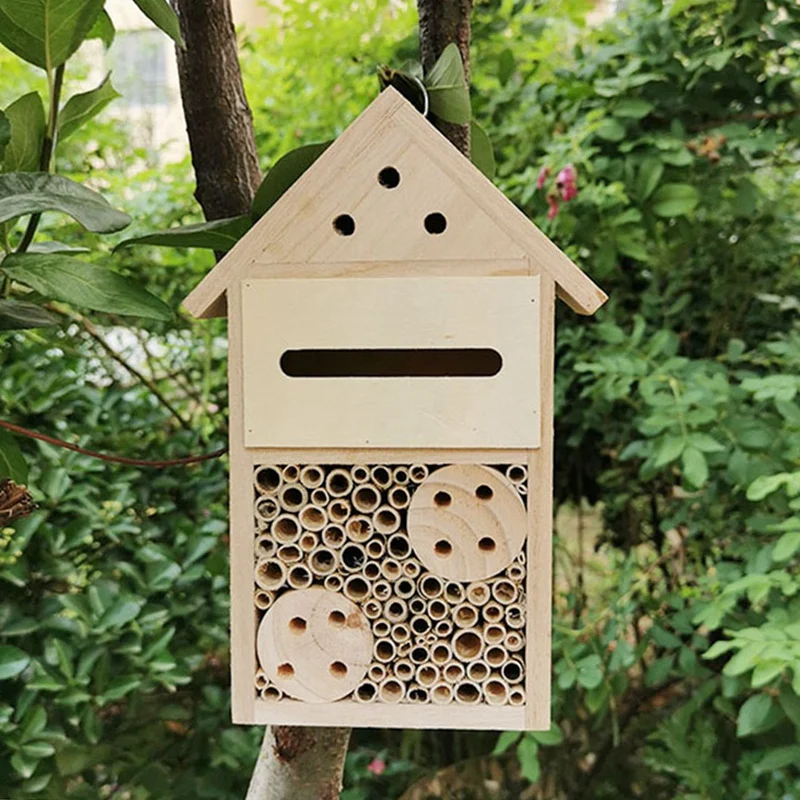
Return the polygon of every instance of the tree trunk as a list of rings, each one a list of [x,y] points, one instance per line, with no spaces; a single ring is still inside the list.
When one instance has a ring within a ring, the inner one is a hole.
[[[457,44],[463,61],[466,80],[469,85],[470,73],[470,15],[472,7],[472,0],[417,0],[419,19],[420,47],[421,63],[426,72],[430,70],[446,46],[452,42]],[[438,122],[436,127],[468,158],[470,153],[470,134],[469,125],[460,125],[444,122]]]

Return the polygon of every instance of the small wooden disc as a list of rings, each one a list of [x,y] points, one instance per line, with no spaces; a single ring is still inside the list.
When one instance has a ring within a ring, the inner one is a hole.
[[[473,464],[460,464],[442,468],[430,474],[413,495],[408,512],[408,533],[413,549],[424,566],[437,575],[457,581],[472,581],[484,579],[496,574],[509,565],[522,548],[527,530],[525,508],[513,485],[496,470]]]
[[[342,595],[316,587],[284,593],[266,613],[259,627],[257,638],[257,655],[262,668],[271,682],[289,696],[308,702],[328,702],[338,700],[353,691],[365,676],[372,658],[373,638],[368,620],[355,604]]]

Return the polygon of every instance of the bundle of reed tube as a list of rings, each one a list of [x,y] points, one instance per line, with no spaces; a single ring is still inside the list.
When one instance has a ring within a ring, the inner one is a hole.
[[[404,703],[524,705],[525,585],[525,549],[500,573],[481,581],[463,582],[447,580],[427,570],[415,556],[406,531],[406,511],[416,488],[441,465],[289,465],[261,465],[254,468],[254,602],[257,623],[282,593],[318,586],[342,594],[357,605],[371,625],[374,641],[373,663],[349,699],[361,703]],[[524,503],[527,497],[527,469],[520,465],[492,465],[515,487]],[[258,669],[253,680],[256,693],[263,700],[278,701],[285,695]]]

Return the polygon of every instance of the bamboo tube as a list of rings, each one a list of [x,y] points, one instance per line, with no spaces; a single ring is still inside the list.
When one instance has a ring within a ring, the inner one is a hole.
[[[362,703],[370,703],[376,701],[378,694],[378,688],[374,681],[368,680],[364,680],[358,685],[353,694],[355,701]]]
[[[392,592],[391,584],[384,580],[377,580],[373,586],[373,594],[377,599],[382,601],[386,600],[391,596]]]
[[[504,643],[505,649],[509,652],[518,652],[522,650],[524,646],[524,638],[519,631],[509,631],[505,637]]]
[[[477,624],[479,615],[477,609],[468,603],[462,603],[453,610],[452,619],[456,627],[464,629],[472,628]]]
[[[510,465],[506,470],[506,478],[514,484],[521,484],[526,480],[528,475],[526,466],[522,465]]]
[[[345,540],[345,533],[343,528],[339,525],[335,523],[329,523],[323,530],[321,536],[322,541],[325,546],[331,549],[337,549],[341,548]]]
[[[452,647],[456,658],[465,662],[476,660],[481,656],[483,648],[483,640],[479,631],[475,629],[463,629],[456,632],[453,638]]]
[[[312,503],[322,507],[326,507],[330,500],[328,492],[323,487],[319,487],[312,490],[309,496]]]
[[[341,524],[345,524],[350,516],[351,510],[350,504],[346,499],[341,498],[331,499],[327,509],[328,515],[332,522]]]
[[[481,692],[479,686],[470,681],[463,680],[456,685],[455,694],[456,703],[464,705],[473,705],[479,703],[481,698]]]
[[[410,479],[416,483],[421,483],[428,477],[429,473],[428,467],[423,464],[415,464],[410,467],[409,474]]]
[[[299,479],[301,484],[308,489],[315,489],[322,486],[325,478],[323,470],[319,466],[313,465],[307,465],[300,470]]]
[[[287,577],[287,584],[293,589],[304,589],[309,587],[313,581],[313,577],[309,569],[303,564],[294,564],[289,570]]]
[[[431,620],[426,616],[414,616],[410,622],[410,626],[413,633],[417,636],[423,636],[431,630]]]
[[[483,695],[489,705],[504,705],[508,702],[509,688],[505,681],[497,678],[491,678],[484,683],[483,688]]]
[[[445,584],[444,595],[446,600],[453,605],[463,602],[465,596],[465,592],[463,586],[455,581],[451,581]]]
[[[491,585],[491,593],[495,601],[503,605],[509,605],[515,602],[518,596],[518,587],[510,580],[501,578],[495,581]]]
[[[325,527],[328,522],[326,511],[321,507],[311,504],[307,504],[301,510],[299,516],[300,523],[306,530],[314,532],[319,532]]]
[[[411,632],[408,626],[404,623],[395,623],[391,629],[391,637],[394,642],[398,644],[412,640],[411,639]]]
[[[404,658],[408,656],[413,646],[412,640],[408,640],[400,643],[397,648],[397,653],[400,657]]]
[[[346,597],[354,602],[359,603],[365,600],[370,594],[371,587],[369,583],[362,575],[352,575],[344,581],[343,593]]]
[[[389,504],[395,509],[399,510],[407,508],[410,503],[410,495],[407,489],[403,486],[396,486],[389,490],[388,497]]]
[[[516,486],[518,492],[521,496],[525,496],[528,494],[528,490],[527,483],[522,483]]]
[[[470,584],[467,588],[467,601],[477,606],[482,606],[489,601],[491,594],[488,584],[482,581],[478,581]]]
[[[448,605],[440,598],[435,598],[437,599],[430,600],[427,606],[427,612],[430,618],[435,622],[443,619],[448,615],[449,611]]]
[[[370,620],[376,620],[382,615],[383,611],[382,604],[373,598],[365,602],[361,609],[365,616]]]
[[[305,553],[310,553],[318,547],[319,541],[316,534],[309,532],[304,532],[301,536],[299,542],[300,549]]]
[[[296,563],[302,560],[303,554],[300,548],[297,544],[286,544],[277,549],[277,556],[284,564],[289,565]]]
[[[411,597],[415,594],[416,588],[413,582],[410,579],[402,578],[393,584],[394,590],[394,594],[400,598],[407,599]]]
[[[262,700],[269,702],[273,702],[283,698],[283,692],[277,687],[273,685],[268,685],[260,691],[259,695]]]
[[[440,671],[436,665],[432,664],[422,664],[417,667],[416,674],[416,680],[421,686],[430,687],[439,681]]]
[[[368,670],[368,675],[369,679],[377,683],[379,683],[386,677],[387,673],[386,667],[380,663],[372,663]]]
[[[434,704],[443,705],[449,704],[453,698],[453,694],[451,686],[446,683],[442,682],[435,684],[431,689],[431,700]]]
[[[412,615],[419,615],[425,613],[427,606],[425,600],[420,597],[416,596],[409,599],[409,610]]]
[[[287,575],[285,566],[278,559],[265,559],[257,562],[255,569],[255,583],[262,589],[266,591],[274,591],[282,587],[286,581]]]
[[[283,467],[282,472],[282,478],[285,483],[293,483],[299,481],[299,466],[290,464]]]
[[[407,698],[409,702],[420,704],[424,704],[429,702],[429,690],[425,687],[415,683],[411,684],[407,692]]]
[[[379,507],[373,514],[372,519],[374,528],[379,534],[387,535],[395,533],[400,528],[400,516],[397,510],[387,505]],[[392,553],[396,558],[396,553]]]
[[[414,665],[407,659],[403,658],[395,662],[394,667],[394,674],[398,679],[406,681],[414,677],[415,669]]]
[[[444,638],[448,637],[452,633],[453,629],[453,623],[449,620],[445,619],[440,621],[436,623],[435,627],[435,631],[438,636]]]
[[[431,629],[424,637],[424,643],[431,645],[435,644],[438,640],[437,634]]]
[[[337,557],[334,551],[324,547],[319,547],[311,552],[309,559],[309,565],[313,574],[319,577],[323,577],[334,572],[337,566]]]
[[[487,648],[484,655],[484,659],[489,666],[496,669],[501,667],[508,659],[508,653],[505,647],[498,645],[492,645]]]
[[[374,657],[380,662],[387,663],[393,660],[396,654],[396,647],[394,642],[391,639],[383,638],[376,641],[374,647]]]
[[[295,516],[290,514],[281,514],[272,524],[271,530],[276,540],[283,544],[292,543],[296,542],[300,535],[301,529],[299,522]]]
[[[276,518],[280,512],[280,508],[275,498],[270,496],[262,496],[257,499],[255,506],[255,513],[259,520],[263,522],[270,522]]]
[[[385,604],[383,613],[386,619],[394,623],[404,622],[408,615],[408,608],[407,604],[403,599],[397,598],[393,598]]]
[[[362,515],[356,515],[348,519],[345,526],[347,537],[352,541],[359,543],[363,543],[369,540],[373,533],[373,528],[371,520],[367,517]]]
[[[264,535],[260,535],[255,539],[254,548],[256,558],[269,558],[276,554],[275,553],[277,548],[275,541],[270,536]]]
[[[464,665],[456,661],[451,661],[445,665],[442,673],[445,680],[451,684],[455,684],[462,680],[465,674],[465,670]]]
[[[512,687],[509,692],[508,701],[509,705],[514,706],[521,706],[525,704],[526,695],[524,689],[521,687]]]
[[[495,624],[503,621],[505,610],[499,603],[491,602],[485,605],[482,610],[483,618],[487,623]]]
[[[381,563],[381,573],[384,578],[389,581],[392,582],[396,580],[400,577],[402,571],[399,562],[392,558],[388,559],[384,559]]]
[[[403,573],[407,578],[415,579],[419,576],[422,570],[420,562],[415,558],[409,558],[403,562],[402,567]]]
[[[384,541],[378,538],[372,538],[366,543],[365,548],[369,557],[378,560],[384,555],[386,547]]]
[[[443,666],[451,660],[452,656],[452,652],[449,645],[445,642],[437,642],[431,649],[431,659],[433,663],[439,666]]]
[[[524,673],[523,665],[517,659],[510,659],[501,667],[501,676],[510,684],[516,683],[522,680]]]
[[[282,508],[289,512],[296,513],[305,505],[308,499],[308,491],[301,485],[298,483],[294,484],[285,484],[281,486],[278,494],[279,502]]]
[[[337,498],[346,496],[351,492],[353,484],[349,472],[341,468],[337,468],[330,471],[325,480],[325,487],[332,498]]]
[[[382,489],[388,488],[392,482],[392,476],[390,471],[386,466],[378,465],[371,468],[371,478],[373,483],[377,486]]]
[[[363,465],[354,465],[350,471],[350,476],[355,484],[361,484],[366,483],[369,479],[369,468]]]
[[[324,581],[324,586],[326,590],[333,592],[339,592],[343,585],[343,578],[338,574],[334,573],[326,577]]]
[[[486,662],[481,660],[468,663],[466,671],[468,679],[477,683],[481,683],[488,678],[491,672]]]
[[[254,481],[259,492],[266,495],[273,494],[278,491],[283,481],[280,470],[276,467],[271,465],[264,465],[256,468],[254,472]]]
[[[362,545],[352,542],[348,542],[341,550],[340,562],[344,570],[350,572],[355,572],[361,569],[366,561],[366,553]]]
[[[366,483],[357,486],[353,492],[352,499],[353,507],[362,514],[371,514],[379,508],[381,500],[381,494],[377,487],[372,484]]]
[[[396,533],[389,537],[387,543],[387,551],[390,556],[400,561],[406,559],[411,553],[411,546],[408,537],[405,533]]]
[[[516,583],[522,582],[525,577],[525,570],[523,565],[517,563],[513,563],[507,568],[506,572],[508,579]]]
[[[374,561],[368,561],[364,566],[362,570],[364,577],[371,581],[375,581],[381,576],[381,571],[379,563]],[[381,597],[380,599],[385,599],[385,597]]]
[[[489,645],[493,645],[502,643],[506,635],[506,631],[503,626],[496,624],[490,624],[485,626],[484,625],[483,634],[484,641]]]
[[[516,562],[524,566],[526,564],[526,560],[527,558],[525,550],[524,549],[519,552],[516,559]]]
[[[260,610],[266,610],[274,603],[275,596],[273,591],[260,590],[255,592],[254,599],[255,606]]]
[[[405,685],[400,681],[393,677],[387,677],[379,686],[379,697],[381,701],[388,703],[399,703],[403,698],[405,694]]]
[[[392,475],[392,480],[394,484],[401,485],[407,484],[410,480],[408,468],[404,466],[399,466],[394,468]]]
[[[522,629],[525,624],[524,607],[519,603],[514,603],[506,607],[505,621],[508,626],[513,629]]]
[[[437,576],[431,573],[428,573],[421,577],[418,583],[418,590],[422,596],[429,600],[436,598],[442,595],[444,590],[444,586],[442,580]]]
[[[426,645],[417,644],[410,650],[409,657],[412,662],[417,665],[422,664],[428,661],[430,656],[429,649]]]
[[[266,675],[262,670],[258,669],[255,675],[255,686],[257,690],[263,689],[264,687],[268,685],[268,679]]]
[[[376,638],[385,638],[390,635],[391,627],[388,621],[384,619],[377,619],[373,625],[373,633]]]

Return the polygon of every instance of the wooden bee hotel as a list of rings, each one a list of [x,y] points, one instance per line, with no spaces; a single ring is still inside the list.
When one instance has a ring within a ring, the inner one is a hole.
[[[593,314],[606,298],[602,291],[396,91],[387,88],[318,159],[184,301],[195,317],[228,316],[229,348],[231,496],[232,692],[234,722],[420,728],[548,729],[550,722],[550,671],[553,333],[556,296],[580,314]]]

